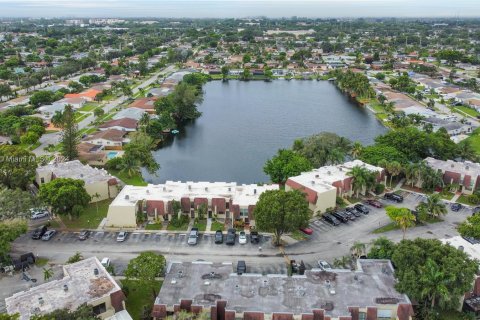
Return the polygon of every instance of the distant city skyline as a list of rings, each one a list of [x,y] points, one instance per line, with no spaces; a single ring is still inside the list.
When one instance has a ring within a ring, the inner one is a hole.
[[[162,18],[166,17],[183,18],[236,18],[264,16],[273,18],[299,16],[313,18],[344,17],[480,17],[480,0],[344,0],[304,0],[300,1],[282,0],[264,0],[260,1],[252,0],[142,0],[4,0],[0,0],[0,17],[155,17]]]

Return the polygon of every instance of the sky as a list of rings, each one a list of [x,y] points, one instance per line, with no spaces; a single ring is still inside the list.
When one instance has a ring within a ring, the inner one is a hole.
[[[294,16],[318,18],[335,17],[474,17],[480,17],[480,0],[301,0],[297,1],[289,0],[0,0],[0,17],[143,17],[204,18],[236,18],[264,16],[273,18]]]

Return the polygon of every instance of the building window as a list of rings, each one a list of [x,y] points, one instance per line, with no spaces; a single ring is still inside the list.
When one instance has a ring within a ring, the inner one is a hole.
[[[106,312],[106,304],[104,303],[102,303],[98,305],[93,307],[93,312],[95,315],[99,315]]]
[[[240,217],[248,217],[248,209],[244,208],[241,208],[240,211]]]
[[[44,178],[43,177],[39,180],[41,180],[41,184],[44,184],[45,182]]]
[[[359,318],[357,319],[362,320],[366,320],[366,318],[367,314],[364,312],[360,312],[359,314]]]
[[[229,202],[226,202],[226,210],[229,210]]]

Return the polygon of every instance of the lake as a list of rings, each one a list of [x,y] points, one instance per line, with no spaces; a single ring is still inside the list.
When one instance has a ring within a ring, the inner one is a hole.
[[[272,157],[278,149],[291,147],[295,139],[326,131],[333,132],[364,144],[371,144],[376,136],[384,133],[388,130],[368,110],[355,104],[337,89],[334,84],[326,81],[296,81],[276,80],[271,82],[255,81],[244,82],[240,81],[211,81],[204,86],[204,100],[198,109],[203,113],[201,117],[179,129],[180,133],[165,143],[162,148],[154,152],[154,157],[161,166],[156,176],[143,172],[145,180],[152,183],[162,183],[167,180],[196,181],[216,181],[246,183],[269,182],[268,178],[263,172],[263,166],[266,160]]]

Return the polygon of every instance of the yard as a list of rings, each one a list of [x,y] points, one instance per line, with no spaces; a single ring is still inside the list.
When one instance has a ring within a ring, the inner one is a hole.
[[[163,226],[163,224],[161,223],[156,223],[152,224],[147,224],[145,228],[145,230],[162,230]]]
[[[199,231],[203,231],[202,232],[206,230],[207,221],[205,220],[198,220],[200,221],[196,221],[193,226],[194,227],[199,229]]]
[[[142,319],[143,313],[144,308],[146,308],[150,314],[154,301],[162,285],[162,281],[153,281],[146,283],[141,282],[134,280],[121,280],[122,288],[126,294],[126,309],[133,319]]]
[[[395,222],[391,222],[391,223],[376,229],[371,232],[374,234],[378,234],[387,232],[395,230],[400,230],[400,228]],[[412,228],[414,228],[418,226],[423,226],[427,224],[442,222],[443,220],[440,218],[430,217],[423,221],[422,221],[413,226]],[[408,234],[408,230],[407,228],[407,232]]]
[[[79,109],[77,110],[87,112],[92,111],[98,107],[100,105],[97,103],[96,103],[91,102],[87,103]]]
[[[219,222],[217,221],[213,221],[211,227],[211,231],[222,230],[223,232],[224,228],[224,223]]]
[[[168,231],[186,231],[188,228],[190,220],[187,216],[181,215],[181,216],[179,219],[175,220],[171,220],[168,225],[167,228]]]
[[[106,199],[108,200],[98,201],[98,213],[97,210],[97,205],[94,203],[89,204],[87,207],[78,218],[74,218],[71,220],[67,217],[62,217],[62,220],[66,227],[70,229],[96,229],[99,225],[103,218],[105,218],[107,214],[109,206],[113,199]]]
[[[469,201],[467,195],[462,194],[457,200],[456,202],[459,203],[467,205],[472,205]]]
[[[467,141],[469,141],[473,148],[476,152],[478,154],[480,154],[480,128],[477,128],[467,139]]]
[[[475,110],[475,109],[464,106],[455,106],[454,109],[460,111],[459,113],[463,114],[467,114],[473,117],[476,117],[480,115],[480,113]]]
[[[111,169],[107,171],[112,175],[115,176],[125,183],[125,184],[137,186],[146,186],[149,184],[148,183],[144,181],[142,176],[141,175],[141,174],[134,175],[130,178],[127,174],[120,171]]]

